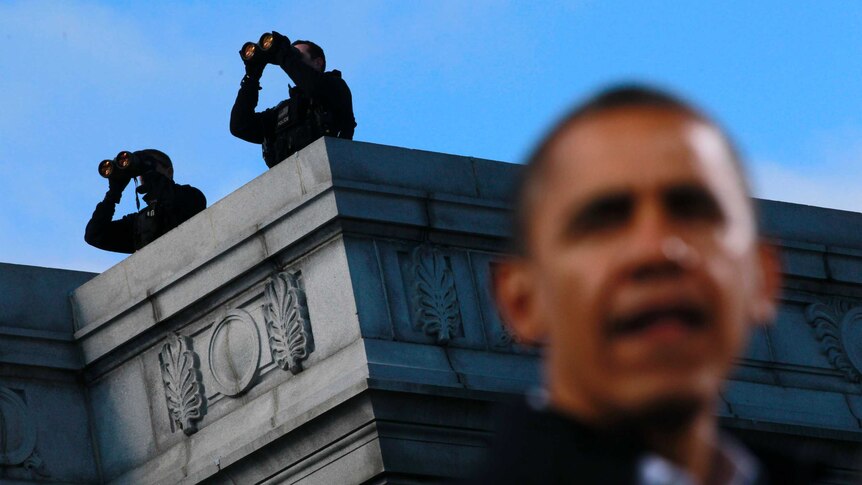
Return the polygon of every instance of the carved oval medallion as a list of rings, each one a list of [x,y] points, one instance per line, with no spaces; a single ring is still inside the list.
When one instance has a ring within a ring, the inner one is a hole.
[[[36,431],[35,426],[23,400],[14,392],[4,387],[0,387],[0,465],[18,465],[25,461],[34,451],[36,438]]]
[[[260,357],[260,338],[258,330],[252,316],[244,310],[238,309],[232,311],[220,322],[213,326],[209,346],[209,368],[211,372],[216,390],[227,396],[235,396],[247,390],[257,375]]]

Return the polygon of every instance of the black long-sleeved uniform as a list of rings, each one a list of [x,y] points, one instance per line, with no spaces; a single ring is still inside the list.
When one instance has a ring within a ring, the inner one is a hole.
[[[323,135],[352,139],[356,124],[353,111],[351,92],[339,71],[320,72],[303,62],[301,53],[294,47],[290,47],[281,66],[297,86],[290,88],[290,97],[274,107],[258,113],[254,111],[258,103],[259,81],[246,76],[243,80],[231,112],[230,130],[233,135],[248,142],[262,144],[265,161],[270,168]]]
[[[105,250],[123,253],[132,253],[174,228],[206,208],[206,198],[200,190],[189,185],[179,185],[170,180],[165,179],[165,183],[154,193],[145,194],[143,198],[148,205],[139,212],[129,214],[118,220],[112,220],[115,210],[115,200],[110,190],[103,201],[98,203],[85,231],[85,241],[92,246]]]

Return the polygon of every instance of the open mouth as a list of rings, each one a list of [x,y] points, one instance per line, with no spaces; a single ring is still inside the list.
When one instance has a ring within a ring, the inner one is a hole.
[[[697,331],[707,326],[707,312],[702,308],[694,305],[682,304],[650,308],[613,319],[608,327],[609,333],[613,336],[633,336],[650,331],[656,328],[673,326],[680,329]]]

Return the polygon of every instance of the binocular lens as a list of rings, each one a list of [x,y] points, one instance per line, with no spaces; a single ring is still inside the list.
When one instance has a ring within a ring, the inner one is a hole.
[[[105,178],[109,178],[113,172],[114,168],[111,160],[104,160],[99,163],[98,171],[101,176]]]
[[[126,169],[130,167],[132,163],[132,154],[127,151],[121,151],[116,158],[116,163],[118,167],[122,169]]]
[[[272,46],[274,39],[273,35],[270,33],[266,33],[261,36],[258,44],[264,51],[269,50]]]
[[[244,44],[242,51],[242,58],[247,61],[251,59],[255,54],[257,48],[255,44],[250,42]]]

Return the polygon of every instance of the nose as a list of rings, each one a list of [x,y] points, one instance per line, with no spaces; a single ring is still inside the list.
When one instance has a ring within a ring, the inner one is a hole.
[[[660,278],[673,278],[696,266],[699,258],[695,250],[659,204],[643,204],[636,212],[625,252],[624,263],[631,277],[638,281],[648,281]]]

